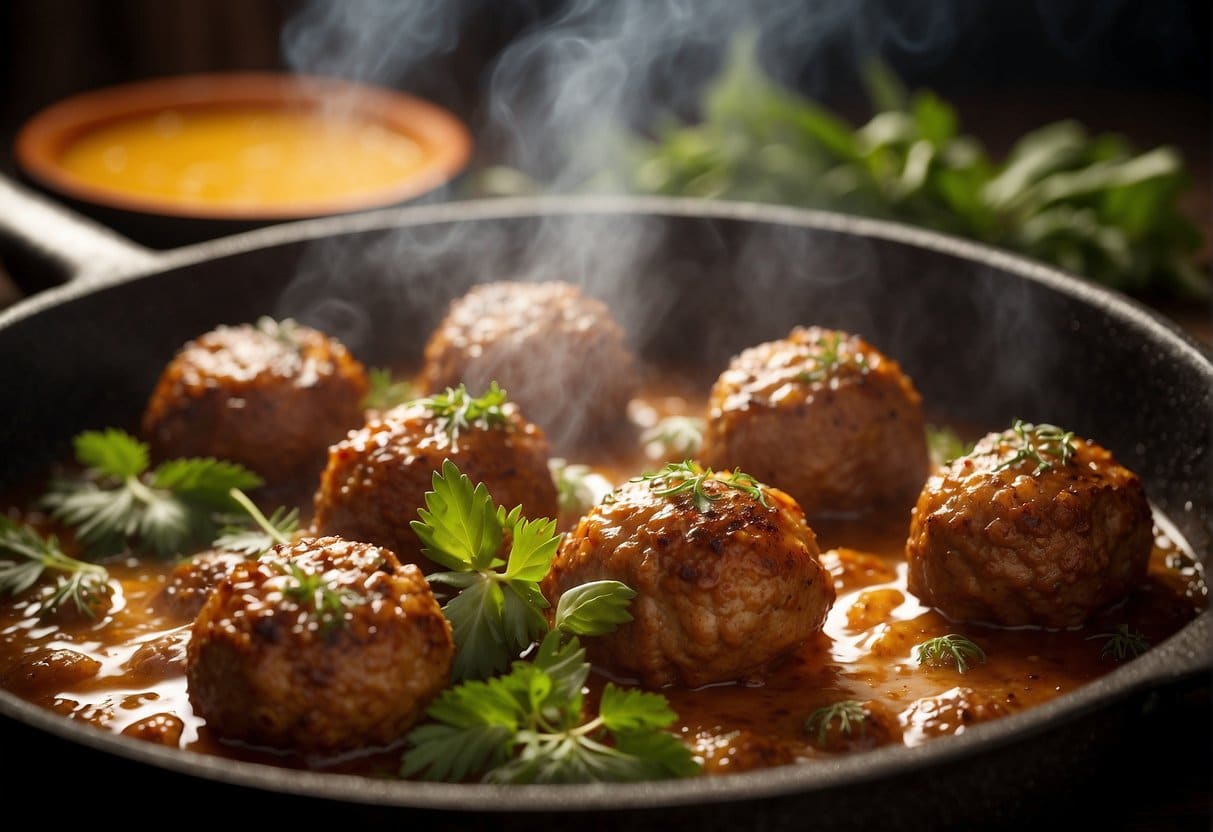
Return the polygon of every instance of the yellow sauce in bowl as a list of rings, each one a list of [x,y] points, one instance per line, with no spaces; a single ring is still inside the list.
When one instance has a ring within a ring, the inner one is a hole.
[[[90,185],[134,195],[216,206],[287,206],[303,202],[368,195],[402,181],[425,165],[428,153],[409,135],[367,120],[331,117],[319,113],[260,107],[172,109],[115,120],[84,133],[66,148],[60,163],[67,172]]]

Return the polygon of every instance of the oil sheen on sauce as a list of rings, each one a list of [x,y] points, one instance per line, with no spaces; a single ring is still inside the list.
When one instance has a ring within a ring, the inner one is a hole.
[[[95,127],[75,139],[62,154],[61,166],[81,183],[116,193],[179,204],[217,208],[273,208],[369,195],[403,181],[425,164],[428,157],[424,147],[405,133],[353,115],[331,116],[298,107],[213,106],[164,110],[117,119]]]
[[[840,517],[812,522],[827,566],[834,578],[838,597],[819,636],[757,678],[693,690],[663,689],[679,720],[675,728],[698,751],[711,775],[815,759],[886,744],[916,745],[1051,700],[1101,676],[1117,666],[1103,651],[1108,636],[1123,625],[1154,645],[1181,628],[1204,608],[1207,593],[1202,568],[1160,517],[1147,581],[1128,600],[1075,630],[1006,629],[955,623],[920,605],[907,590],[904,554],[908,512],[876,517]],[[37,592],[0,602],[0,685],[37,704],[100,728],[204,753],[287,766],[391,777],[398,768],[401,748],[377,749],[335,760],[309,759],[220,742],[192,712],[183,671],[191,621],[170,618],[150,606],[175,562],[132,558],[107,564],[115,591],[113,606],[103,618],[41,620],[37,615]],[[966,671],[918,664],[914,648],[924,640],[951,633],[963,634],[982,646],[988,660],[970,664]],[[598,474],[592,480],[600,494],[631,476],[665,462],[639,449],[628,455],[585,459]],[[641,428],[664,415],[702,412],[704,401],[659,388],[634,403],[632,418]],[[806,720],[816,709],[847,699],[863,704],[862,730],[828,735],[806,728]],[[590,682],[590,702],[607,679],[596,672]],[[22,518],[37,523],[36,513]]]

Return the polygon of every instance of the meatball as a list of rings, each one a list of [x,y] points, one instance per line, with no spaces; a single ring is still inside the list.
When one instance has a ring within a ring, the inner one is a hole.
[[[70,649],[52,649],[46,648],[27,654],[14,666],[0,675],[0,685],[18,695],[31,699],[40,696],[53,694],[96,676],[101,671],[101,663],[92,657]]]
[[[235,567],[247,559],[243,554],[220,550],[208,550],[183,561],[174,568],[168,577],[165,586],[152,598],[151,605],[155,611],[183,619],[193,619],[199,612],[210,593],[222,578],[226,577]]]
[[[727,774],[781,766],[794,762],[796,758],[794,751],[786,741],[756,733],[745,728],[724,734],[703,733],[693,737],[692,746],[702,759],[704,773],[715,775]]]
[[[754,346],[739,353],[714,384],[710,397],[710,412],[700,459],[719,469],[737,467],[788,492],[809,515],[827,512],[854,512],[886,504],[909,507],[928,475],[928,454],[920,395],[898,365],[860,337],[836,330],[796,327],[787,338]]]
[[[958,458],[929,479],[913,511],[907,544],[908,588],[924,602],[956,621],[1063,628],[1080,625],[1095,612],[1122,599],[1145,578],[1153,537],[1152,513],[1139,477],[1118,464],[1108,450],[1054,427],[1017,423],[1011,430],[986,436],[969,455]]]
[[[277,322],[264,319],[256,325],[221,326],[184,345],[163,371],[143,415],[142,431],[157,458],[208,456],[243,464],[274,485],[306,480],[308,489],[323,466],[328,446],[362,421],[361,402],[369,387],[365,370],[338,341],[316,330],[287,321]]]
[[[477,401],[499,401],[478,418],[461,427],[451,417],[453,413],[466,412],[471,396],[461,387],[441,396],[418,400],[390,411],[332,447],[315,496],[313,528],[317,534],[334,534],[391,548],[402,560],[431,568],[431,562],[421,554],[421,543],[410,526],[432,485],[433,472],[440,469],[444,459],[451,459],[473,483],[483,482],[496,503],[509,508],[522,504],[524,516],[557,518],[559,511],[557,494],[548,466],[548,445],[542,430],[523,419],[514,404],[487,396]]]
[[[969,726],[1003,717],[1017,710],[1013,693],[1009,693],[1002,699],[991,693],[979,693],[973,689],[961,686],[950,689],[937,696],[920,699],[911,704],[901,716],[907,744],[914,745],[929,738],[963,733]]]
[[[480,285],[452,303],[445,317],[427,343],[422,377],[428,391],[439,391],[463,382],[473,389],[483,389],[494,379],[509,391],[525,415],[543,428],[557,448],[565,451],[578,443],[617,436],[627,424],[627,406],[636,388],[635,360],[625,342],[625,334],[605,304],[582,294],[578,288],[565,282],[499,282]]]
[[[175,748],[179,746],[181,737],[184,731],[184,722],[178,717],[169,713],[159,713],[137,721],[129,725],[121,731],[122,735],[142,740],[156,744]]]
[[[193,625],[186,666],[189,699],[196,711],[219,736],[256,745],[319,754],[393,744],[420,718],[429,701],[447,685],[454,652],[451,629],[419,569],[401,564],[390,550],[333,537],[303,539],[293,545],[276,547],[264,559],[242,563],[213,591]]]
[[[605,635],[586,639],[589,659],[616,675],[637,678],[650,688],[679,683],[691,687],[745,678],[756,673],[818,632],[835,597],[833,582],[820,562],[816,539],[795,502],[786,493],[760,485],[746,475],[714,473],[687,464],[667,467],[662,473],[628,482],[588,513],[562,541],[542,588],[554,607],[562,593],[578,584],[607,579],[622,581],[638,593],[629,607],[634,620]]]

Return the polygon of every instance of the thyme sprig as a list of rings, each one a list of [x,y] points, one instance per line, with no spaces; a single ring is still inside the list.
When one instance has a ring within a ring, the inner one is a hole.
[[[805,719],[804,730],[810,734],[814,734],[818,745],[826,744],[830,725],[837,723],[839,731],[849,736],[855,728],[862,733],[865,729],[866,714],[862,704],[856,700],[844,700],[816,709]]]
[[[938,667],[954,665],[961,674],[968,670],[970,662],[982,663],[986,662],[986,653],[974,642],[961,634],[949,634],[930,639],[916,646],[916,658],[919,663]]]
[[[1100,659],[1110,659],[1119,662],[1138,657],[1146,652],[1150,645],[1143,633],[1129,630],[1128,624],[1120,624],[1115,632],[1098,634],[1089,636],[1087,640],[1106,639],[1100,654]]]
[[[797,373],[794,378],[798,381],[809,383],[824,381],[845,366],[854,366],[860,375],[866,375],[871,369],[865,354],[860,350],[843,353],[840,346],[846,341],[842,332],[830,332],[819,337],[814,343],[820,350],[810,357],[816,365],[811,369]]]
[[[65,601],[71,601],[80,613],[90,618],[95,617],[94,610],[108,593],[108,572],[103,566],[71,558],[63,552],[54,536],[44,538],[28,525],[18,524],[6,517],[0,516],[0,555],[14,556],[15,560],[0,560],[0,591],[15,596],[28,590],[47,572],[58,573],[58,584],[51,596],[40,604],[40,615],[53,614]]]
[[[713,480],[733,489],[744,493],[757,500],[766,508],[771,507],[760,483],[753,477],[736,469],[729,472],[715,472],[709,467],[704,467],[692,460],[668,464],[658,471],[633,478],[630,482],[645,482],[657,496],[672,497],[689,493],[695,506],[701,513],[711,510],[711,504],[722,497],[721,493],[709,493],[703,486],[709,480]]]
[[[1009,439],[1000,439],[995,449],[986,453],[1001,453],[1005,443],[1012,442],[1013,456],[994,467],[995,472],[1007,469],[1027,461],[1036,463],[1033,476],[1052,471],[1055,465],[1067,466],[1076,450],[1074,433],[1051,424],[1033,424],[1016,419],[1011,429],[1013,436]]]

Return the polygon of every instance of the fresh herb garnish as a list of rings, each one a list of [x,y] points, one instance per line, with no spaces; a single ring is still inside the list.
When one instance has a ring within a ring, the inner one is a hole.
[[[491,783],[633,782],[695,775],[700,769],[689,748],[665,729],[677,719],[662,695],[605,685],[596,717],[585,720],[583,686],[591,669],[576,638],[562,646],[559,632],[551,632],[543,640],[533,662],[515,661],[509,674],[482,681],[466,681],[443,692],[426,710],[432,721],[415,728],[407,737],[409,749],[403,757],[400,774],[405,777],[418,775],[427,780],[460,782],[474,776]]]
[[[220,531],[220,536],[213,541],[212,546],[217,549],[235,552],[251,557],[259,556],[278,544],[289,544],[299,527],[299,508],[288,509],[282,506],[276,507],[267,519],[250,498],[238,489],[232,488],[228,494],[247,512],[247,518],[231,516],[223,518],[228,522]]]
[[[1074,443],[1075,434],[1053,425],[1045,424],[1036,425],[1016,419],[1012,427],[1013,438],[1008,440],[1000,439],[994,450],[987,453],[1001,453],[1005,442],[1011,442],[1013,453],[1011,457],[998,465],[993,470],[997,472],[1020,464],[1025,461],[1037,463],[1032,475],[1037,475],[1053,470],[1055,463],[1061,466],[1067,465],[1076,450]]]
[[[415,399],[415,392],[412,384],[404,380],[394,380],[391,371],[385,368],[373,368],[368,371],[369,390],[362,403],[362,409],[384,411]]]
[[[705,420],[697,417],[679,416],[669,416],[662,419],[653,426],[642,433],[640,439],[650,457],[658,459],[688,459],[694,457],[701,448],[706,425]]]
[[[805,721],[804,729],[807,733],[816,735],[816,740],[819,745],[825,744],[831,724],[837,723],[839,731],[849,736],[856,727],[862,732],[865,728],[866,714],[861,702],[854,700],[844,700],[819,708],[811,713]]]
[[[595,503],[595,493],[587,478],[593,473],[587,465],[569,463],[561,458],[550,458],[548,465],[557,493],[558,503],[561,513],[569,515],[581,515],[588,511]]]
[[[442,393],[417,400],[417,404],[426,406],[436,419],[443,431],[455,442],[461,431],[474,426],[487,430],[496,426],[507,426],[511,423],[504,409],[508,395],[494,381],[483,395],[476,397],[471,395],[463,384],[455,388],[448,388]]]
[[[916,647],[916,658],[919,663],[935,666],[943,666],[954,665],[961,674],[967,671],[970,661],[981,663],[986,662],[986,654],[977,644],[963,635],[949,634],[927,640]]]
[[[366,599],[348,587],[334,588],[323,574],[308,572],[292,561],[277,567],[288,580],[282,589],[283,594],[315,614],[322,633],[327,634],[346,623],[345,613],[352,607],[365,603]]]
[[[558,600],[553,622],[553,629],[572,635],[600,635],[613,631],[618,625],[633,620],[628,610],[631,600],[638,594],[622,582],[611,580],[600,580],[579,585],[566,590]]]
[[[701,512],[709,511],[712,503],[721,498],[721,493],[709,493],[703,486],[710,479],[735,490],[740,491],[759,501],[765,507],[770,508],[761,485],[751,476],[735,469],[730,472],[715,473],[711,468],[706,468],[691,460],[685,460],[679,463],[670,463],[658,471],[633,478],[632,482],[647,482],[655,495],[671,497],[689,493],[697,509]]]
[[[110,549],[126,544],[147,546],[159,554],[180,553],[193,541],[213,539],[215,530],[214,513],[239,509],[228,493],[232,488],[249,489],[262,485],[261,478],[239,465],[210,458],[172,459],[149,471],[148,446],[121,430],[111,428],[103,431],[85,431],[74,440],[76,459],[88,469],[82,479],[56,481],[44,500],[54,517],[74,527],[79,540],[96,548]]]
[[[47,572],[58,573],[58,584],[52,595],[41,603],[40,614],[54,613],[63,602],[70,600],[79,612],[91,618],[95,617],[94,610],[108,593],[108,573],[104,567],[72,558],[63,552],[54,536],[44,538],[29,526],[18,524],[6,517],[0,516],[0,555],[16,556],[19,560],[0,560],[0,591],[15,596],[29,589]]]
[[[845,366],[854,367],[859,374],[866,375],[870,370],[866,355],[860,350],[843,352],[840,348],[844,341],[844,336],[836,331],[825,334],[816,340],[815,345],[820,348],[818,352],[810,356],[814,363],[814,368],[796,374],[795,379],[807,383],[823,381],[836,374]]]
[[[933,463],[937,466],[946,465],[972,451],[974,443],[965,441],[954,431],[949,428],[930,425],[926,425],[926,438],[929,455]]]
[[[1118,662],[1138,657],[1146,652],[1149,648],[1149,642],[1142,633],[1129,630],[1127,623],[1117,626],[1116,632],[1096,634],[1088,637],[1088,640],[1099,639],[1106,639],[1100,654],[1101,659],[1112,659]]]

